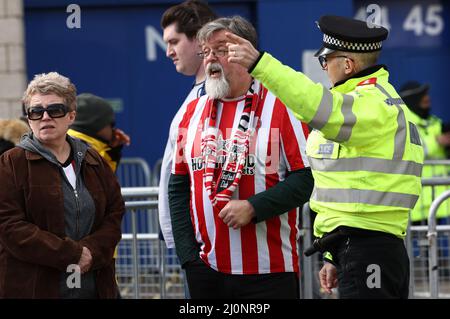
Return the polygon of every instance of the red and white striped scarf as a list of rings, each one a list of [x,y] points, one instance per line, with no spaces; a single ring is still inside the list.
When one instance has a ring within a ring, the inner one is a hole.
[[[203,179],[207,193],[214,208],[220,210],[227,204],[239,183],[244,165],[249,152],[250,139],[257,129],[258,119],[255,119],[255,113],[259,103],[262,90],[261,84],[257,93],[253,90],[254,81],[247,94],[243,111],[237,128],[233,137],[231,137],[232,143],[216,182],[214,179],[214,171],[216,167],[217,155],[217,137],[219,129],[217,121],[217,100],[208,99],[206,103],[206,113],[208,116],[205,120],[204,129],[202,133],[201,150],[205,165]]]

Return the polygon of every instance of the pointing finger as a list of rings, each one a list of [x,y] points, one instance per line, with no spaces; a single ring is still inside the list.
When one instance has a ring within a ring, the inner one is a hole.
[[[242,44],[246,42],[247,40],[235,34],[228,32],[226,32],[225,35],[230,41],[231,42],[237,44]]]

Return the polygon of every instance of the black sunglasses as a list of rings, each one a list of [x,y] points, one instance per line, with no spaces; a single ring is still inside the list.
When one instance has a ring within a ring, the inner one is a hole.
[[[321,55],[323,56],[318,56],[318,59],[320,64],[322,68],[325,68],[329,59],[336,58],[345,58],[349,59],[353,61],[352,59],[347,56],[343,55],[339,55],[328,57],[325,55]]]
[[[29,120],[39,120],[43,118],[44,112],[48,112],[46,113],[52,118],[60,118],[65,116],[69,111],[68,107],[66,105],[62,104],[52,104],[47,106],[47,108],[44,108],[44,107],[40,105],[34,106],[30,106],[27,111],[27,116]]]

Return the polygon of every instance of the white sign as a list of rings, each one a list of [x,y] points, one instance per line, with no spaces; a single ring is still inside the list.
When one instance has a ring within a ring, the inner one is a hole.
[[[158,46],[164,51],[162,52],[166,52],[166,50],[167,45],[163,40],[162,34],[161,34],[152,26],[146,26],[145,30],[146,52],[147,60],[152,61],[156,61],[157,59],[157,48]]]

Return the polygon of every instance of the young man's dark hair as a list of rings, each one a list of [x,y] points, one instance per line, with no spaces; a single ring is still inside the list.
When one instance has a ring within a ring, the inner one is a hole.
[[[191,39],[195,37],[198,31],[204,24],[217,18],[217,16],[208,5],[208,4],[203,1],[197,0],[189,0],[177,5],[171,7],[165,11],[161,19],[161,28],[165,28],[173,23],[177,22],[177,33],[185,33],[187,37]]]
[[[193,76],[195,79],[190,91],[182,104],[179,108],[171,122],[168,141],[167,142],[161,166],[159,189],[159,201],[158,208],[161,234],[168,248],[175,248],[174,244],[168,197],[168,188],[172,165],[173,151],[176,144],[177,129],[189,102],[205,94],[205,74],[203,64],[203,60],[198,55],[201,48],[196,36],[198,31],[204,24],[217,18],[217,16],[206,2],[195,0],[188,0],[184,2],[170,7],[163,14],[161,20],[161,26],[163,30],[163,39],[166,44],[166,56],[173,61],[174,66],[177,72],[186,76]],[[189,298],[189,293],[186,289],[186,297]]]

